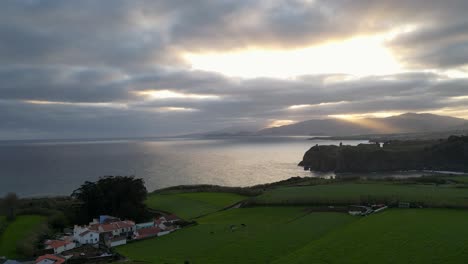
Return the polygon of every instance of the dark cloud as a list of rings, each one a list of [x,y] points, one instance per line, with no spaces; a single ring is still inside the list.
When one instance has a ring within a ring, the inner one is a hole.
[[[286,0],[282,1],[226,0],[220,1],[200,0],[194,1],[104,0],[100,1],[26,0],[4,0],[0,5],[0,138],[131,136],[166,135],[254,124],[260,127],[275,119],[302,120],[336,114],[388,111],[435,111],[445,108],[463,108],[467,102],[462,98],[453,98],[467,95],[468,79],[451,79],[440,74],[443,70],[460,69],[468,63],[467,0],[438,1],[432,0],[398,1],[342,0],[312,1]],[[251,79],[230,78],[216,73],[191,70],[181,56],[182,52],[239,50],[248,47],[254,48],[279,47],[285,48],[309,46],[359,35],[382,33],[406,26],[414,26],[414,30],[397,36],[386,44],[400,60],[415,72],[385,76],[371,76],[345,81],[333,81],[347,76],[333,75],[300,76],[294,79],[255,78]],[[137,93],[148,90],[169,90],[186,94],[215,95],[216,99],[171,98],[152,100]],[[287,109],[293,105],[311,105],[297,110]]]

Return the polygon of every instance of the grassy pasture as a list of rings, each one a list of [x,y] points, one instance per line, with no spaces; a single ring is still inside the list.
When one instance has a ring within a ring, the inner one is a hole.
[[[268,263],[284,255],[291,253],[334,229],[344,226],[358,219],[345,214],[337,213],[308,213],[301,207],[257,207],[251,208],[233,209],[212,214],[198,219],[199,225],[183,229],[169,235],[125,245],[117,248],[118,252],[136,261],[143,261],[151,263],[184,263],[187,259],[191,263]]]
[[[468,230],[466,226],[468,219],[468,212],[459,210],[441,209],[392,209],[378,214],[363,218],[358,221],[329,233],[321,238],[312,242],[293,253],[285,256],[273,263],[415,263],[465,263],[468,258]]]
[[[364,200],[395,201],[405,201],[419,203],[439,207],[468,207],[468,188],[458,188],[453,185],[434,185],[412,184],[378,183],[336,183],[332,184],[294,187],[282,187],[266,191],[265,193],[252,199],[255,203],[260,205],[277,204],[309,204],[358,203]]]
[[[458,175],[456,176],[450,176],[445,178],[448,179],[455,181],[459,183],[468,184],[468,175]]]
[[[0,236],[1,234],[1,228],[5,223],[6,225],[6,217],[4,216],[0,216]]]
[[[184,219],[188,220],[200,216],[217,211],[234,204],[246,198],[246,197],[237,194],[229,193],[193,192],[188,193],[157,194],[150,194],[146,202],[149,207],[153,209],[161,210],[173,213]]]
[[[34,231],[37,228],[43,223],[45,222],[46,218],[42,216],[32,215],[21,215],[16,218],[13,222],[9,223],[7,227],[1,235],[0,233],[0,256],[4,255],[10,258],[14,258],[19,257],[16,252],[16,246],[17,242],[25,238],[29,233]]]

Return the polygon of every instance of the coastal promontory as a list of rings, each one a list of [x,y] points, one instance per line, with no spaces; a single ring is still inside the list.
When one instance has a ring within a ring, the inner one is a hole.
[[[360,144],[356,146],[349,146],[345,145],[335,146],[334,145],[322,146],[316,145],[307,151],[299,165],[314,171],[355,172],[403,171],[412,170],[427,170],[468,172],[468,136],[452,136],[446,139],[419,141],[420,140],[406,141],[391,141],[381,144],[377,143],[369,144]]]

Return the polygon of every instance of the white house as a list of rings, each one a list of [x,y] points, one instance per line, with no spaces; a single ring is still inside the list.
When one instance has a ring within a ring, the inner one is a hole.
[[[89,229],[88,227],[84,227],[75,225],[74,230],[73,236],[74,240],[81,244],[97,244],[99,241],[99,232],[94,230]]]
[[[131,236],[136,230],[136,226],[134,222],[132,221],[127,220],[123,221],[119,221],[103,224],[94,225],[90,226],[90,229],[98,232],[102,234],[103,233],[110,234],[113,236]]]
[[[116,237],[124,237],[124,238],[132,236],[136,230],[136,226],[134,222],[128,220],[122,221],[118,220],[111,222],[105,223],[101,223],[95,220],[96,221],[91,222],[89,226],[75,226],[73,236],[75,241],[79,242],[81,244],[94,244],[99,243],[100,239],[106,242]]]
[[[58,240],[47,240],[45,243],[45,249],[52,249],[54,250],[54,254],[59,254],[65,251],[73,249],[76,247],[76,243],[72,241]]]

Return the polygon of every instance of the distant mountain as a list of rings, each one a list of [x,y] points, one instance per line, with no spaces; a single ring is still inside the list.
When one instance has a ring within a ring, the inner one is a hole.
[[[283,126],[264,129],[257,132],[258,135],[310,135],[319,136],[323,135],[330,136],[358,135],[369,134],[413,133],[446,131],[449,130],[461,130],[465,125],[468,129],[468,120],[452,117],[429,114],[406,113],[401,115],[384,118],[367,118],[347,120],[345,119],[336,119],[332,118],[328,119],[310,120]]]
[[[254,135],[255,132],[251,132],[258,130],[258,127],[238,126],[230,126],[232,127],[227,127],[219,130],[196,133],[186,134],[180,135],[177,137],[199,138],[215,138],[234,137],[238,137],[249,136]]]

